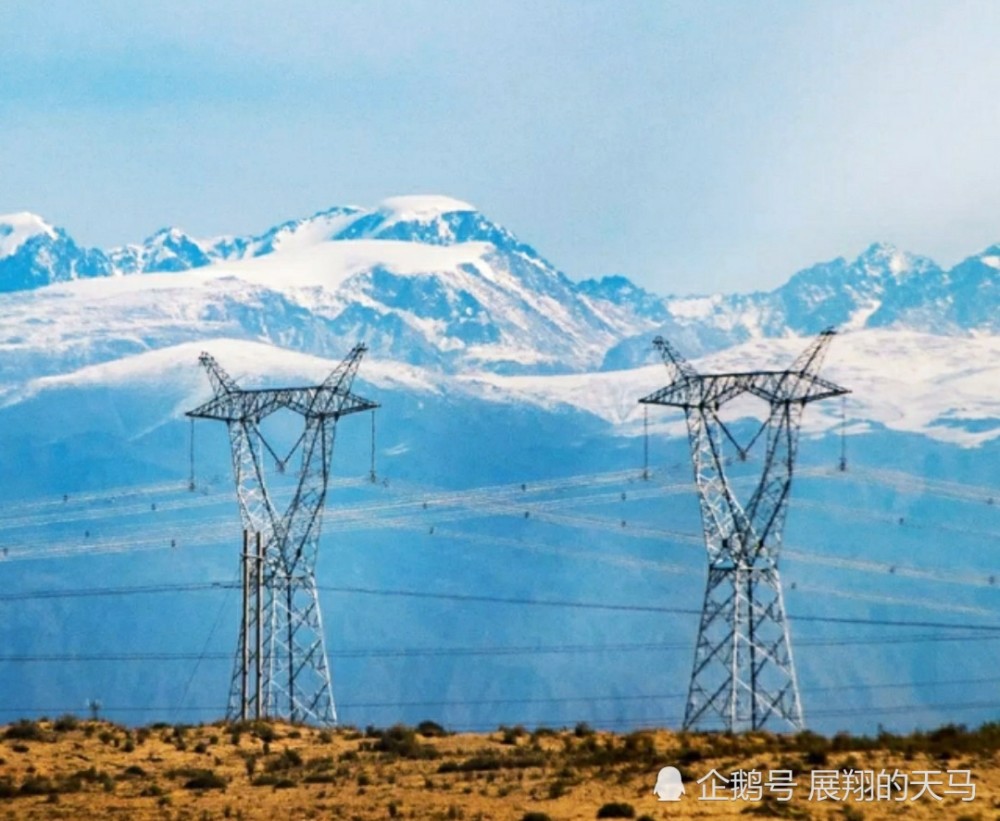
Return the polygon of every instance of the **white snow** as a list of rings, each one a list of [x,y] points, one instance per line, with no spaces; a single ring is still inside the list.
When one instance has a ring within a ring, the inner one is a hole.
[[[832,343],[823,376],[852,390],[846,398],[847,435],[860,435],[880,426],[970,448],[1000,436],[1000,400],[993,388],[1000,380],[1000,337],[957,338],[894,330],[868,330],[840,334]],[[468,396],[494,402],[578,411],[600,417],[628,436],[642,432],[643,407],[636,400],[666,384],[669,373],[659,364],[624,371],[538,376],[506,376],[485,372],[452,375],[367,355],[361,378],[386,389]],[[187,408],[205,392],[195,364],[199,351],[208,350],[233,374],[245,375],[247,382],[307,384],[323,379],[336,362],[259,342],[225,338],[182,343],[50,376],[9,378],[2,389],[6,406],[47,389],[88,385],[131,386],[182,385]],[[0,350],[40,349],[48,353],[61,348],[68,356],[83,339],[87,345],[100,344],[110,316],[97,305],[76,317],[74,330],[68,332],[60,314],[65,298],[34,314],[35,323],[15,322],[21,332],[31,338],[4,339],[10,314],[0,320]],[[811,341],[808,337],[752,341],[691,363],[704,373],[786,368]],[[804,433],[811,435],[841,429],[841,400],[828,400],[810,405],[804,416]],[[651,427],[666,435],[684,435],[684,415],[669,408],[650,408]],[[539,352],[501,345],[468,352],[480,357],[524,362],[539,361]],[[129,324],[120,319],[113,335],[120,341],[131,331],[138,347],[151,332],[148,316],[139,315]],[[197,315],[178,305],[174,322],[198,324]],[[747,403],[740,412],[762,419],[763,403]]]
[[[175,290],[198,289],[229,280],[277,288],[319,286],[333,289],[355,274],[380,266],[401,276],[440,271],[457,271],[460,265],[479,263],[491,247],[486,243],[466,243],[456,246],[441,246],[380,240],[351,240],[315,244],[289,249],[279,255],[268,255],[235,261],[228,261],[180,272],[146,274],[118,279],[96,278],[54,285],[32,293],[39,301],[60,296],[76,300],[111,298],[132,292],[141,300],[144,293],[165,289]]]
[[[868,320],[879,308],[882,304],[880,300],[869,300],[857,308],[851,315],[850,319],[841,326],[840,330],[845,331],[853,331],[863,329]]]
[[[84,343],[89,350],[106,346],[128,353],[206,336],[237,335],[241,304],[245,314],[283,301],[325,319],[334,319],[351,303],[365,305],[380,313],[391,312],[436,350],[461,356],[468,364],[500,361],[537,362],[541,350],[545,361],[558,361],[576,367],[596,364],[617,338],[612,331],[592,331],[581,325],[572,305],[534,291],[508,269],[490,243],[476,242],[442,245],[387,240],[360,239],[291,244],[279,253],[224,262],[185,271],[123,277],[91,278],[0,296],[0,353],[43,351],[42,358],[81,360],[73,350]],[[451,311],[462,307],[458,300],[470,297],[480,304],[483,317],[499,331],[499,339],[488,345],[466,345],[460,333],[452,334],[447,310],[432,317],[424,315],[419,304],[386,306],[366,294],[367,280],[351,278],[377,268],[399,277],[418,276],[438,279],[439,294],[456,300]]]
[[[186,395],[174,415],[178,416],[198,402],[206,400],[210,394],[208,383],[197,363],[201,352],[208,351],[221,366],[245,387],[310,385],[320,383],[339,362],[265,343],[229,338],[221,338],[176,345],[78,369],[64,374],[30,379],[16,397],[9,397],[5,404],[24,400],[50,389],[93,387],[146,390],[158,394],[170,386],[180,386]],[[436,393],[442,388],[423,369],[401,363],[376,359],[370,353],[365,356],[358,378],[384,389]]]
[[[55,239],[56,235],[54,228],[37,215],[29,212],[21,212],[13,214],[0,215],[0,258],[13,255],[22,244],[33,237],[43,233]]]
[[[895,278],[898,278],[910,269],[910,261],[908,255],[901,251],[894,249],[889,262],[889,270]]]
[[[867,330],[841,334],[832,341],[823,376],[852,390],[846,401],[849,434],[868,432],[870,422],[900,432],[916,433],[967,448],[1000,437],[1000,399],[993,387],[1000,382],[1000,337],[984,336],[978,338],[946,337],[907,331]],[[623,433],[639,433],[642,410],[636,400],[666,384],[669,376],[662,364],[624,371],[553,376],[502,376],[486,373],[457,377],[467,388],[504,401],[525,402],[548,408],[565,407],[591,413],[621,428]],[[763,369],[785,369],[812,340],[808,338],[755,340],[693,362],[696,369],[705,373]],[[803,430],[811,435],[840,428],[842,407],[839,399],[811,404],[804,417]],[[683,432],[683,415],[664,407],[650,411],[673,435]],[[995,428],[968,430],[963,423],[994,420],[999,420]]]
[[[488,242],[435,245],[387,240],[325,241],[335,223],[356,218],[353,214],[316,219],[279,243],[282,252],[180,272],[79,280],[0,296],[0,354],[6,362],[0,392],[7,404],[49,387],[114,379],[119,370],[138,382],[182,359],[185,374],[203,344],[191,340],[247,335],[246,316],[279,322],[286,305],[309,312],[319,321],[334,319],[352,301],[381,312],[390,311],[417,336],[446,355],[457,376],[386,361],[367,361],[365,374],[401,389],[452,392],[502,402],[571,409],[599,417],[628,435],[642,431],[642,410],[636,400],[663,385],[668,376],[661,364],[619,372],[595,372],[556,376],[502,376],[479,370],[504,361],[529,366],[550,363],[573,367],[594,366],[617,339],[614,331],[584,331],[574,309],[551,294],[535,292],[504,266]],[[851,321],[853,328],[834,339],[823,375],[853,390],[846,403],[850,434],[883,426],[971,448],[1000,436],[1000,335],[937,336],[902,330],[856,330],[877,306],[874,301],[860,308]],[[461,301],[429,318],[418,304],[388,307],[367,296],[364,280],[351,278],[378,267],[395,275],[433,277],[447,300],[460,293],[476,299],[500,333],[495,342],[468,344],[448,331]],[[221,346],[236,372],[281,374],[297,362],[289,375],[321,377],[329,362],[260,343],[228,339],[204,344]],[[694,362],[698,370],[784,369],[811,339],[757,339]],[[472,206],[444,197],[396,197],[380,206],[401,218],[423,218]],[[55,231],[39,217],[26,213],[0,217],[0,253],[10,253],[30,236]],[[840,426],[840,401],[812,404],[805,415],[805,432],[818,433]],[[681,321],[698,321],[719,308],[715,297],[670,300],[671,309]],[[683,416],[665,408],[649,416],[664,432],[683,433]],[[999,256],[986,256],[983,262],[1000,266]],[[287,345],[280,332],[267,337]],[[266,310],[275,305],[279,320]]]
[[[273,242],[275,252],[284,252],[311,246],[328,240],[359,218],[363,214],[357,213],[347,214],[324,214],[313,217],[297,225],[284,228],[276,233]]]
[[[709,296],[707,297],[696,297],[672,299],[667,302],[667,306],[671,314],[675,317],[681,319],[697,320],[709,318],[716,309],[720,300],[720,296]]]
[[[408,195],[391,197],[384,200],[378,205],[377,210],[386,216],[386,224],[406,221],[429,222],[446,213],[459,212],[473,212],[477,210],[474,206],[460,200],[440,195]]]

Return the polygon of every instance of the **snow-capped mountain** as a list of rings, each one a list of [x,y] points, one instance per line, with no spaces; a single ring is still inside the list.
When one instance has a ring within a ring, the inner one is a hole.
[[[55,228],[36,215],[25,212],[0,217],[0,292],[27,290],[54,283],[84,278],[113,275],[114,270],[107,256],[103,252],[79,247],[63,229]]]
[[[803,269],[774,291],[743,294],[667,298],[663,300],[666,315],[656,330],[695,355],[721,349],[750,339],[780,337],[790,334],[812,334],[831,326],[846,330],[869,328],[897,328],[937,334],[964,335],[974,332],[992,333],[1000,330],[1000,319],[995,310],[1000,261],[1000,249],[996,245],[946,271],[928,258],[908,253],[882,242],[869,247],[852,262],[842,257]],[[609,369],[628,367],[650,361],[649,334],[646,330],[610,348],[603,366]]]
[[[86,254],[101,264],[88,267],[48,264],[45,276],[26,276],[42,260],[67,258],[37,253],[32,243],[64,241],[65,233],[51,228],[6,257],[8,290],[13,291],[12,310],[45,313],[47,304],[91,314],[89,300],[101,297],[121,306],[87,343],[100,358],[192,334],[240,335],[332,353],[364,337],[376,351],[413,362],[448,368],[475,367],[514,372],[578,370],[599,365],[607,348],[625,335],[654,323],[624,304],[593,298],[527,245],[465,203],[442,197],[395,197],[373,209],[333,208],[306,219],[284,223],[256,237],[197,239],[174,229],[162,229],[140,245]],[[142,338],[120,334],[114,338],[128,343],[103,349],[100,339],[117,333],[117,322],[133,323],[136,312],[147,320]],[[25,289],[88,278],[102,281],[71,286],[70,291]],[[71,338],[77,325],[68,317],[59,323]],[[140,273],[142,284],[130,280]]]
[[[35,256],[47,257],[49,278],[41,279],[12,275],[6,277],[5,290],[20,290],[78,278],[122,274],[174,272],[207,266],[222,261],[243,259],[337,240],[381,239],[437,245],[453,245],[466,242],[487,242],[500,250],[538,258],[538,254],[503,227],[492,222],[468,203],[442,196],[400,196],[387,199],[371,210],[350,206],[335,206],[306,218],[287,221],[256,235],[197,238],[175,227],[161,228],[142,242],[102,251],[98,249],[79,249],[62,228],[55,228],[36,215],[27,212],[0,216],[0,259],[11,258],[10,271],[16,271],[15,265],[29,267],[36,263]],[[67,241],[80,251],[104,262],[74,271],[73,254],[47,252],[51,245],[43,239],[18,252],[21,246],[36,238]]]
[[[890,328],[955,335],[1000,330],[993,308],[1000,258],[1000,246],[992,247],[946,271],[931,260],[884,244],[874,244],[852,261],[839,258],[803,269],[773,291],[729,295],[660,297],[620,275],[576,283],[527,244],[465,202],[441,196],[393,197],[373,208],[339,206],[277,225],[257,235],[195,238],[176,228],[163,228],[141,243],[105,251],[81,248],[62,230],[29,213],[0,217],[0,291],[22,291],[81,279],[203,271],[225,291],[237,281],[253,281],[256,309],[245,312],[238,301],[204,296],[201,306],[188,305],[186,314],[226,325],[218,331],[289,344],[310,344],[330,353],[363,336],[380,353],[453,371],[477,367],[502,372],[551,372],[625,368],[651,361],[650,336],[661,333],[695,356],[752,339],[814,333],[830,325],[845,329]],[[274,257],[267,277],[256,277],[253,260]],[[169,286],[148,283],[150,292]],[[186,279],[173,284],[187,290]],[[140,309],[157,313],[156,305]]]

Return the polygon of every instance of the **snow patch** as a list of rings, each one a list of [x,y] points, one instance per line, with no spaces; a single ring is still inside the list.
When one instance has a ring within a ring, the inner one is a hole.
[[[340,361],[289,350],[266,343],[227,338],[209,340],[184,343],[95,365],[86,366],[64,374],[31,379],[15,397],[10,398],[4,404],[22,401],[50,389],[93,387],[147,390],[154,393],[162,392],[169,385],[180,386],[187,396],[174,415],[179,416],[186,410],[209,397],[210,389],[198,362],[199,354],[207,350],[244,388],[320,384]],[[357,379],[384,389],[434,393],[441,392],[440,381],[419,367],[397,362],[373,359],[369,354],[363,361]]]
[[[54,228],[46,222],[39,216],[29,212],[20,212],[15,214],[0,215],[0,258],[13,255],[21,245],[33,237],[44,234],[54,239],[57,235]]]
[[[442,195],[411,195],[390,197],[384,200],[378,205],[378,211],[386,217],[386,226],[397,222],[429,222],[445,214],[459,212],[476,212],[476,208],[466,202]]]
[[[1000,337],[958,338],[895,330],[867,330],[840,334],[833,342],[822,376],[853,391],[846,399],[847,435],[867,433],[873,425],[901,432],[922,434],[934,440],[971,448],[1000,437],[1000,426],[978,428],[981,421],[1000,419],[1000,399],[994,397],[993,387],[1000,379]],[[624,435],[641,434],[639,398],[667,384],[667,373],[661,364],[622,371],[551,376],[502,376],[486,373],[455,377],[469,389],[493,400],[525,402],[549,409],[563,407],[589,413],[617,426]],[[777,339],[757,339],[693,361],[696,370],[703,373],[786,369],[811,341],[813,337]],[[808,435],[839,431],[843,425],[840,401],[811,404],[804,417],[803,432]],[[665,408],[649,415],[668,426],[669,435],[683,435],[683,415]]]
[[[889,269],[893,276],[897,278],[908,271],[910,267],[910,263],[907,255],[901,251],[895,250],[892,254],[889,261]]]
[[[701,320],[708,319],[716,309],[719,301],[718,297],[710,296],[708,297],[697,297],[677,299],[668,301],[667,305],[670,312],[675,318],[693,320]]]

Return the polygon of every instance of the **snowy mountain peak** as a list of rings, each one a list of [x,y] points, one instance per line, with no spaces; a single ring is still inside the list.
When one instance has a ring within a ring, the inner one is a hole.
[[[858,258],[855,263],[871,275],[879,276],[889,273],[896,278],[913,270],[915,257],[901,250],[889,243],[880,242],[871,244]]]
[[[382,201],[375,209],[362,212],[331,239],[342,240],[367,239],[391,240],[436,245],[453,245],[469,242],[486,242],[501,250],[519,253],[540,260],[539,255],[529,246],[522,243],[507,229],[491,221],[473,206],[463,201],[442,195],[394,196]]]
[[[146,243],[156,242],[158,243],[177,242],[188,236],[182,230],[175,227],[162,227],[145,240]]]
[[[984,250],[976,257],[982,264],[994,269],[1000,269],[1000,244],[995,244]]]
[[[0,258],[11,256],[27,241],[35,236],[46,235],[54,240],[57,235],[56,230],[41,217],[31,212],[21,212],[13,214],[0,215]]]
[[[378,204],[377,211],[384,216],[386,225],[396,222],[428,222],[447,214],[478,211],[475,207],[463,201],[442,195],[406,195],[387,198]]]

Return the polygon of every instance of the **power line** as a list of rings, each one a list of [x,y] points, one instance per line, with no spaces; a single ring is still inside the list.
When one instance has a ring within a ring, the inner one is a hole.
[[[633,643],[485,646],[366,648],[330,648],[330,654],[339,658],[460,657],[475,656],[539,655],[639,652],[691,651],[691,642],[637,642]],[[0,655],[0,663],[75,663],[114,662],[231,660],[232,653],[205,650],[204,651],[160,652],[154,651],[83,653],[29,653]],[[858,637],[847,639],[804,638],[799,640],[799,645],[813,647],[830,647],[924,643],[985,640],[980,636],[943,636]],[[1000,640],[1000,635],[984,639]]]
[[[484,699],[426,700],[368,702],[344,702],[341,706],[354,709],[438,707],[498,706],[510,704],[557,704],[581,702],[608,702],[619,703],[660,700],[672,700],[687,697],[685,692],[674,693],[597,695]],[[976,709],[1000,706],[1000,702],[990,701],[938,702],[902,705],[829,708],[825,710],[811,711],[811,715],[840,715],[938,709]],[[895,689],[918,686],[923,687],[937,687],[972,684],[991,684],[1000,682],[1000,677],[987,677],[929,681],[825,686],[803,688],[804,692],[812,693],[837,691]],[[154,705],[148,707],[126,706],[101,706],[104,712],[173,712],[185,710],[194,711],[219,711],[219,705],[194,705],[185,707]],[[0,713],[67,712],[80,708],[43,706],[0,707]]]
[[[217,590],[235,587],[233,582],[200,582],[198,583],[168,583],[122,587],[103,587],[68,589],[49,589],[0,594],[0,602],[44,599],[103,597],[110,597],[128,595],[138,595]]]
[[[557,525],[619,531],[621,524],[594,517],[548,512],[551,507],[611,498],[618,492],[604,492],[575,498],[534,501],[526,505],[503,503],[519,496],[566,490],[575,490],[637,480],[630,470],[600,474],[588,474],[526,485],[500,485],[469,490],[440,492],[418,486],[401,499],[373,503],[339,511],[333,529],[355,528],[359,526],[396,527],[428,522],[427,508],[434,511],[433,521],[474,516],[520,514],[525,507],[541,520]],[[69,555],[123,552],[218,542],[228,530],[229,518],[204,521],[197,537],[180,539],[121,538],[80,545],[79,540],[54,546],[50,540],[40,550],[26,550],[24,545],[6,548],[5,560],[64,557]],[[918,567],[824,555],[788,547],[785,554],[800,561],[868,573],[874,572],[924,580],[980,587],[995,587],[994,577],[938,569],[926,570]],[[701,546],[701,540],[697,534],[648,527],[640,524],[629,527],[626,535],[662,539]],[[658,483],[658,488],[645,487],[629,491],[634,498],[689,489],[687,483]],[[959,486],[965,492],[985,493],[990,490],[954,483],[939,483],[953,496]],[[807,470],[798,475],[828,478],[844,475],[835,472]],[[872,479],[898,484],[903,473],[884,477],[875,472]],[[693,572],[693,568],[664,564],[662,569],[668,572]],[[182,501],[166,503],[170,506],[207,503],[195,496],[190,502]],[[343,479],[343,484],[362,484],[361,479]],[[402,517],[384,515],[393,510],[406,512]],[[120,514],[125,510],[117,505],[106,512]],[[821,503],[804,502],[815,507],[836,507]],[[179,489],[181,485],[167,485],[168,489]],[[214,491],[217,496],[229,495],[221,491]],[[910,476],[912,482],[924,481]]]
[[[626,529],[618,522],[591,516],[550,512],[550,506],[584,502],[588,497],[544,501],[518,505],[505,504],[477,505],[474,511],[465,506],[442,512],[435,509],[434,517],[423,511],[398,517],[375,516],[373,511],[394,505],[373,505],[367,515],[359,516],[356,510],[339,517],[329,529],[341,530],[362,527],[419,529],[433,523],[472,516],[498,515],[507,516],[527,512],[537,519],[554,525],[610,531],[631,537],[658,539],[700,547],[701,539],[697,534],[652,527],[633,523]],[[39,559],[142,551],[220,543],[227,535],[231,526],[229,518],[203,520],[197,534],[179,538],[127,536],[81,543],[79,539],[60,544],[47,540],[44,547],[33,549],[27,544],[4,547],[3,561]],[[890,562],[853,559],[789,547],[785,549],[786,556],[797,561],[870,574],[875,573],[936,583],[945,583],[984,588],[996,588],[996,579],[991,575],[954,571],[938,568],[929,569]],[[461,537],[467,540],[490,541],[508,547],[550,553],[557,549],[537,546],[530,547],[515,540],[490,539],[481,535]],[[663,572],[694,574],[695,568],[663,562],[647,562]],[[583,559],[610,561],[608,557],[564,550],[560,553]],[[930,609],[947,609],[939,604],[922,600],[919,605]],[[654,490],[631,491],[633,496],[646,496]],[[600,497],[613,497],[616,493],[601,493]],[[847,597],[858,597],[856,592],[844,593]],[[404,503],[411,508],[418,503],[411,501]],[[623,557],[616,557],[615,562],[628,561]]]
[[[607,610],[615,611],[668,613],[686,615],[700,615],[701,609],[650,605],[622,604],[554,599],[542,599],[523,597],[505,597],[475,594],[440,593],[425,591],[391,590],[359,587],[319,586],[323,591],[360,594],[501,604]],[[793,614],[789,617],[796,621],[820,622],[844,624],[956,629],[962,629],[993,632],[1000,631],[1000,625],[993,625],[972,623],[859,618]]]
[[[417,509],[426,504],[434,507],[445,506],[480,507],[477,503],[484,500],[495,501],[504,497],[579,489],[622,482],[637,482],[641,477],[634,470],[579,475],[551,480],[496,485],[457,491],[443,491],[412,483],[395,482],[410,488],[406,498],[363,505],[347,510],[337,510],[348,520],[376,513],[383,515],[393,508]],[[191,494],[185,482],[175,481],[156,484],[127,486],[33,501],[22,501],[0,513],[0,528],[13,526],[19,518],[33,516],[32,511],[53,510],[51,514],[42,513],[37,523],[44,524],[68,520],[62,515],[70,507],[103,503],[105,514],[119,517],[124,512],[141,512],[149,510],[146,505],[120,506],[118,502],[143,496],[179,494],[179,499],[169,503],[173,508],[210,503],[205,497],[231,498],[231,491],[216,488],[209,493]],[[1000,489],[943,480],[934,480],[900,471],[854,468],[847,473],[821,468],[798,470],[797,477],[881,485],[903,492],[942,496],[946,498],[987,503],[1000,498]],[[658,482],[660,494],[665,490],[683,492],[691,489],[688,482],[662,484]],[[367,480],[359,478],[335,479],[332,484],[368,484]],[[800,504],[822,506],[826,503],[804,502]],[[645,496],[651,491],[632,491]],[[738,477],[735,482],[745,481],[746,477]],[[81,514],[73,513],[71,520]],[[100,516],[99,510],[91,513]]]
[[[493,604],[632,612],[665,613],[679,615],[699,615],[701,611],[695,608],[524,597],[508,597],[479,594],[470,594],[347,586],[319,585],[318,589],[324,592]],[[55,590],[51,589],[0,594],[0,602],[36,599],[73,598],[222,590],[234,588],[234,582],[210,582],[146,585],[127,587],[102,587]],[[801,614],[793,614],[789,616],[794,621],[840,624],[909,627],[931,629],[950,629],[1000,633],[1000,626],[980,623],[921,620],[860,618]]]

